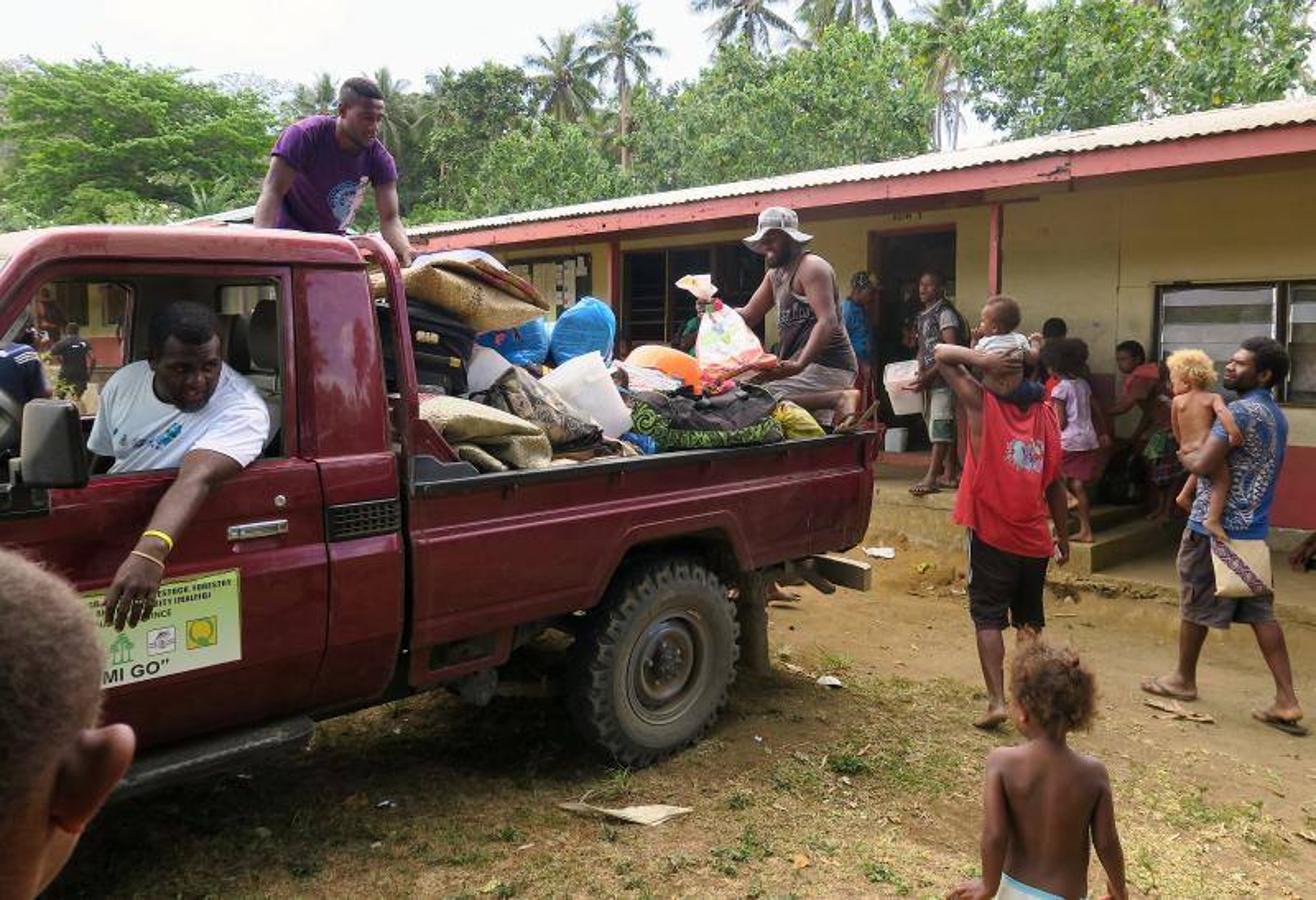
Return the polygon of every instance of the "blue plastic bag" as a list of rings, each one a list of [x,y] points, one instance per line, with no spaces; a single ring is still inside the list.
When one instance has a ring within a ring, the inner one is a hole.
[[[511,363],[523,367],[540,366],[546,361],[549,351],[549,335],[544,318],[540,317],[515,328],[499,331],[488,332],[478,335],[477,342],[481,345],[496,350]]]
[[[558,317],[553,329],[549,355],[554,366],[560,366],[574,358],[592,352],[599,352],[606,363],[612,360],[616,333],[616,317],[608,304],[596,298],[587,296],[582,298]]]

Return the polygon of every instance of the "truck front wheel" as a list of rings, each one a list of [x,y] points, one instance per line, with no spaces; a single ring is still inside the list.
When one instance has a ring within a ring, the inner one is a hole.
[[[712,725],[725,704],[738,656],[738,624],[724,584],[701,562],[687,557],[639,563],[623,574],[576,642],[576,677],[571,699],[572,715],[584,735],[611,753],[619,763],[632,767],[645,766],[698,740]]]

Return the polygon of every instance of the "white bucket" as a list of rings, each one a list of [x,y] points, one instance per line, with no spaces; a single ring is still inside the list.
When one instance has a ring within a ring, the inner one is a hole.
[[[631,415],[609,373],[600,353],[594,351],[573,359],[546,374],[541,381],[560,394],[567,403],[592,417],[603,428],[605,435],[615,439],[632,428]]]
[[[884,369],[883,382],[890,400],[893,414],[899,416],[922,413],[923,408],[923,392],[905,390],[903,386],[918,376],[918,360],[889,363]]]
[[[884,450],[889,453],[902,453],[907,450],[908,444],[909,430],[903,427],[887,428],[885,435]]]

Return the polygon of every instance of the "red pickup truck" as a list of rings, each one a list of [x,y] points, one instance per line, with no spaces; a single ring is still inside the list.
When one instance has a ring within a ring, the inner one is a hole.
[[[140,788],[310,737],[313,721],[443,685],[486,703],[511,652],[551,627],[572,636],[570,707],[584,733],[625,765],[644,765],[699,738],[724,704],[741,642],[765,637],[738,629],[737,602],[760,633],[763,577],[790,561],[854,546],[865,532],[872,498],[873,434],[839,435],[743,449],[682,452],[541,470],[480,475],[421,420],[405,299],[395,258],[379,240],[225,228],[78,227],[0,236],[0,328],[9,342],[20,338],[39,299],[57,301],[88,332],[120,340],[124,364],[145,357],[146,321],[163,305],[183,298],[208,304],[219,314],[226,361],[252,381],[270,406],[273,436],[262,457],[211,496],[172,553],[159,606],[147,622],[120,634],[105,628],[107,718],[133,725],[142,751],[128,784]],[[91,390],[79,409],[69,402],[31,401],[0,492],[0,543],[20,548],[75,582],[93,609],[174,475],[170,470],[88,476],[84,441],[94,413]],[[371,260],[385,271],[389,300],[372,301],[366,273]]]

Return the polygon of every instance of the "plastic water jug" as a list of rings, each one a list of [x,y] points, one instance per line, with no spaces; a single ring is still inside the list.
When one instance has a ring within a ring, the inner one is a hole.
[[[575,358],[546,374],[541,381],[557,392],[570,405],[592,417],[601,426],[608,437],[615,439],[632,428],[631,415],[609,373],[600,353],[594,351]]]

